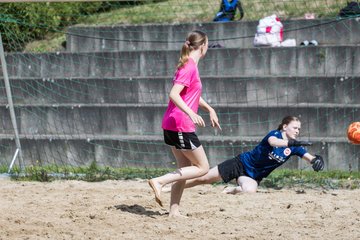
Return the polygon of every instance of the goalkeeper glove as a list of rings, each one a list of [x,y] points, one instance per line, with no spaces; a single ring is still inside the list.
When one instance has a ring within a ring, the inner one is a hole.
[[[324,163],[323,158],[319,155],[315,155],[315,158],[310,162],[312,165],[313,170],[317,172],[320,171],[322,171],[324,168]]]

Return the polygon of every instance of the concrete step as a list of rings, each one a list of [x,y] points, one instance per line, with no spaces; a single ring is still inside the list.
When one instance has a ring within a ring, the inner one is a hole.
[[[200,74],[208,76],[251,76],[255,77],[270,76],[331,76],[335,77],[352,76],[358,76],[360,72],[360,46],[330,46],[328,47],[294,47],[282,48],[210,49],[207,55],[199,65]],[[112,77],[130,77],[169,76],[173,75],[179,56],[179,51],[154,50],[148,51],[110,52],[86,53],[64,53],[40,54],[18,53],[7,54],[6,58],[8,71],[10,78],[23,77],[52,78],[87,77],[103,78]]]
[[[210,43],[218,43],[228,48],[245,48],[252,47],[258,21],[232,21],[234,22],[218,23],[211,22],[205,23],[169,24],[118,25],[116,26],[76,26],[68,28],[67,37],[67,50],[71,52],[115,51],[142,50],[180,50],[183,43],[188,32],[195,29],[205,31],[208,35]],[[354,19],[344,19],[340,20],[330,19],[315,19],[313,20],[295,20],[283,21],[284,29],[284,39],[295,39],[298,45],[305,40],[317,40],[320,45],[333,45],[356,44],[360,43],[360,25],[358,20]]]
[[[120,104],[115,106],[87,105],[80,105],[76,107],[72,105],[27,106],[25,105],[15,107],[20,134],[30,135],[47,134],[61,135],[65,134],[76,135],[91,134],[95,135],[100,134],[146,135],[162,133],[161,123],[167,104],[150,104],[146,105],[132,104]],[[210,127],[209,118],[206,113],[200,112],[208,127],[198,129],[199,135],[206,135],[221,134],[229,136],[257,136],[259,131],[263,132],[277,126],[280,118],[289,115],[299,116],[303,122],[302,131],[303,136],[324,137],[345,137],[347,127],[351,122],[359,120],[360,104],[333,105],[319,104],[288,104],[278,104],[272,105],[268,104],[258,105],[238,104],[228,105],[214,104],[213,106],[217,111],[223,131],[220,133]],[[1,119],[0,134],[13,134],[9,113],[6,106],[0,106],[0,113]]]
[[[23,134],[19,134],[19,140],[47,140],[51,141],[60,140],[80,140],[89,142],[98,141],[118,140],[119,141],[130,141],[139,142],[146,141],[150,142],[163,141],[162,131],[154,134],[148,135],[110,134],[37,134],[31,135]],[[219,142],[223,141],[230,142],[234,142],[238,141],[243,142],[255,142],[260,140],[264,135],[258,135],[261,133],[257,133],[257,135],[249,136],[232,136],[222,135],[220,131],[218,134],[213,133],[213,135],[199,135],[200,140],[208,142],[214,141],[215,142]],[[298,139],[306,141],[310,141],[314,143],[319,142],[323,142],[336,143],[349,142],[345,136],[339,137],[321,137],[307,136],[303,136]],[[14,134],[0,134],[0,140],[14,140]],[[273,129],[268,129],[269,131]],[[268,132],[263,132],[265,134]]]
[[[213,104],[246,104],[250,106],[269,104],[288,104],[295,105],[311,103],[324,104],[342,104],[355,104],[360,103],[360,77],[356,76],[336,77],[300,76],[296,77],[286,76],[268,76],[255,77],[249,76],[202,76],[203,92],[203,98]],[[168,102],[168,96],[172,83],[172,76],[162,76],[158,77],[137,77],[115,78],[11,78],[13,101],[18,106],[28,106],[55,105],[59,104],[65,106],[89,105],[118,106],[115,104],[163,104]],[[4,81],[0,79],[0,104],[7,104]]]
[[[30,138],[22,136],[21,140],[23,155],[26,166],[56,164],[71,166],[88,166],[94,159],[99,166],[118,167],[175,167],[175,160],[168,146],[164,144],[161,136],[108,136],[103,138],[97,134],[92,140],[87,136],[84,138],[74,138],[74,136],[69,136],[62,138],[50,135],[37,138]],[[310,138],[310,140],[316,140],[313,145],[307,148],[310,153],[315,154],[323,155],[326,165],[325,169],[360,170],[359,165],[360,148],[354,145],[349,144],[345,139],[321,138]],[[207,154],[211,166],[214,166],[227,159],[231,158],[239,153],[253,149],[263,136],[256,138],[237,137],[239,138],[217,137],[211,137],[199,136]],[[2,157],[0,160],[0,165],[9,165],[16,148],[13,139],[8,139],[0,134],[0,146],[8,146],[2,150],[2,156],[9,156],[8,158]],[[296,169],[311,169],[305,162],[295,157],[294,157],[282,167]]]

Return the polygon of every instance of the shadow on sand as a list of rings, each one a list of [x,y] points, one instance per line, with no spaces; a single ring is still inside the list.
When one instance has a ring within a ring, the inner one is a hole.
[[[147,210],[142,206],[136,204],[134,205],[128,205],[122,204],[120,205],[116,205],[114,206],[115,208],[124,212],[128,212],[133,214],[142,215],[149,216],[147,217],[162,216],[166,214],[163,214],[158,211],[153,211]]]

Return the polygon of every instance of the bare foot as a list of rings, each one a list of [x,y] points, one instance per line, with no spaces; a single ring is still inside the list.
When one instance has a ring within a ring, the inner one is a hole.
[[[230,194],[236,194],[242,192],[242,188],[239,186],[235,187],[226,187],[223,191],[223,193]]]
[[[155,181],[151,179],[147,181],[149,182],[148,183],[150,187],[151,187],[155,194],[155,199],[158,204],[162,207],[163,207],[163,206],[160,196],[161,190],[161,186],[160,184],[155,182]]]

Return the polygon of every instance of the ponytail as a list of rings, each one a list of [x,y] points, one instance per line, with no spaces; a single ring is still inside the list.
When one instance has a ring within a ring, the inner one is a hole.
[[[179,60],[177,67],[178,69],[184,66],[187,62],[188,61],[190,52],[191,52],[189,44],[186,42],[190,42],[188,41],[186,41],[182,47],[182,48]]]
[[[197,50],[201,45],[206,43],[207,39],[207,35],[204,32],[196,30],[191,32],[190,32],[187,37],[185,42],[182,47],[180,57],[178,62],[177,69],[178,69],[184,66],[187,62],[189,58],[190,52],[194,50]]]

